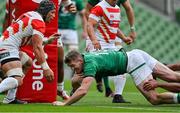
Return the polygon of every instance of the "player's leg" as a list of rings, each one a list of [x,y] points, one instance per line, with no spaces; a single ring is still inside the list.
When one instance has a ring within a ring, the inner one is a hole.
[[[102,81],[102,77],[98,76],[95,77],[96,83],[97,84],[96,87],[99,92],[103,92],[103,86]]]
[[[69,97],[64,89],[64,68],[63,63],[64,51],[61,45],[60,47],[59,45],[58,50],[58,81],[57,90],[57,94],[63,98],[65,100],[69,98]]]
[[[13,88],[13,89],[8,90],[8,92],[6,96],[3,101],[3,103],[10,104],[25,104],[28,102],[16,99],[16,96],[17,88]],[[20,56],[20,60],[22,64],[24,74],[26,75],[27,72],[32,65],[32,59],[24,52],[20,51],[19,56]],[[10,101],[13,100],[15,101]]]
[[[22,79],[24,75],[23,71],[22,70],[22,65],[19,58],[19,52],[15,50],[12,50],[12,51],[8,53],[3,53],[9,55],[5,57],[1,59],[0,58],[1,62],[1,67],[3,71],[7,77],[8,78],[6,78],[1,82],[0,87],[0,93],[5,91],[10,90],[17,91],[12,89],[14,89],[21,85],[22,83]],[[10,99],[9,102],[15,101],[13,100],[15,99],[14,97],[11,101]],[[14,92],[13,94],[15,94]]]
[[[155,105],[164,104],[168,104],[179,103],[178,96],[178,94],[174,93],[167,92],[163,93],[157,93],[155,90],[145,91],[143,88],[144,83],[149,80],[152,79],[152,75],[150,75],[138,85],[137,86],[138,89],[151,104]]]
[[[115,88],[114,96],[112,102],[115,103],[124,103],[128,101],[125,101],[122,95],[123,90],[126,82],[126,76],[124,75],[120,75],[112,77],[113,79],[114,84]],[[108,48],[112,50],[117,50],[118,52],[121,48],[122,50],[122,46],[121,43],[122,45],[122,40],[119,40],[119,38],[116,38],[115,44],[109,45],[108,44]]]
[[[114,94],[110,87],[109,82],[109,78],[107,77],[103,77],[103,80],[105,88],[105,96],[108,97],[113,97],[114,95]],[[97,84],[99,84],[98,82]]]
[[[19,56],[20,54],[20,61],[21,61],[24,74],[26,75],[27,71],[31,68],[32,64],[32,58],[28,56],[25,52],[21,51],[20,50]]]
[[[63,43],[62,42],[64,35],[63,31],[59,30],[58,31],[61,35],[61,36],[58,40],[58,79],[57,83],[58,81],[57,88],[57,92],[58,96],[62,97],[64,100],[68,99],[69,97],[64,89],[64,67],[63,62],[64,56]]]
[[[174,71],[170,69],[166,66],[160,62],[158,61],[154,58],[145,52],[141,50],[133,50],[139,53],[143,58],[145,62],[146,60],[146,63],[150,68],[153,72],[153,76],[157,77],[166,81],[173,82],[180,82],[180,73]]]
[[[114,82],[115,88],[114,96],[112,102],[115,103],[131,103],[126,101],[125,101],[122,95],[123,91],[126,81],[126,75],[125,74],[123,75],[113,76],[116,78],[113,78]]]
[[[153,70],[153,76],[155,76],[166,81],[171,82],[180,82],[180,73],[174,71],[170,69],[166,66],[163,64],[159,62],[157,62]]]
[[[167,64],[166,66],[174,71],[180,71],[180,63],[177,63],[173,64]]]
[[[151,80],[149,79],[153,79],[152,74],[154,68],[157,62],[157,60],[156,60],[146,53],[140,50],[134,50],[130,52],[127,52],[128,59],[128,63],[127,70],[130,75],[131,73],[131,76],[133,79],[136,85],[136,86],[139,90],[151,104],[155,105],[159,104],[168,103],[173,103],[177,102],[177,94],[169,93],[164,93],[160,94],[155,91],[156,90],[145,91],[143,88],[143,86],[145,82]]]

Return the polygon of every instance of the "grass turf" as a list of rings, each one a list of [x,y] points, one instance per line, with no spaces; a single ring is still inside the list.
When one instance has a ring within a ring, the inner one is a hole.
[[[101,113],[104,112],[125,112],[132,113],[137,112],[137,113],[141,112],[154,113],[154,112],[163,113],[167,112],[168,113],[173,112],[175,113],[180,112],[180,110],[179,105],[171,104],[173,105],[164,105],[154,106],[148,103],[142,95],[138,92],[133,83],[131,79],[132,78],[128,78],[125,89],[123,95],[125,99],[132,102],[133,103],[120,104],[116,104],[112,103],[112,98],[108,97],[104,97],[104,93],[98,93],[95,87],[95,83],[94,83],[89,92],[88,95],[87,95],[78,102],[70,106],[58,107],[60,106],[52,106],[51,104],[47,103],[33,103],[25,105],[12,105],[0,104],[0,112],[7,112],[11,113],[20,112],[29,112],[27,113],[33,112],[37,112],[35,113],[42,112],[46,113],[55,112],[53,113],[60,112],[72,113],[87,112]],[[66,89],[70,89],[70,84],[68,80],[66,83]],[[4,96],[5,95],[0,95],[0,99],[2,100]],[[61,100],[59,97],[58,100]]]

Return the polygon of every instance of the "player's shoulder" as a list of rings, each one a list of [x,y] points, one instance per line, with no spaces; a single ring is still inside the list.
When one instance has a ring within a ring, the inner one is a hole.
[[[42,17],[38,12],[34,11],[30,11],[24,14],[32,19],[36,19],[41,21],[44,22],[43,18]]]

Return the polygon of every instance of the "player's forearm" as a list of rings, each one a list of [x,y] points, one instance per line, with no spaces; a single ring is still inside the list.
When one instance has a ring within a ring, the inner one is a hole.
[[[65,101],[64,105],[70,105],[78,101],[87,94],[87,91],[83,89],[79,88],[78,88],[72,96],[66,101]]]
[[[87,26],[87,30],[89,37],[92,42],[98,39],[96,38],[93,25],[92,25],[88,22]]]
[[[160,87],[169,91],[174,92],[180,92],[180,83],[158,83],[158,87]]]
[[[41,64],[46,61],[44,55],[45,57],[44,51],[42,47],[42,45],[36,45],[38,46],[34,47],[34,51],[35,57],[37,60],[39,64]]]
[[[180,63],[175,63],[177,64],[169,64],[166,66],[173,70],[176,71],[180,71]]]
[[[41,38],[37,35],[36,34],[32,36],[32,39],[33,51],[35,55],[35,57],[37,60],[39,64],[41,64],[45,62],[46,62],[46,60],[44,56],[45,56],[45,55],[42,44],[43,42]]]
[[[118,37],[124,41],[126,37],[120,29],[118,29],[117,33],[117,37]]]

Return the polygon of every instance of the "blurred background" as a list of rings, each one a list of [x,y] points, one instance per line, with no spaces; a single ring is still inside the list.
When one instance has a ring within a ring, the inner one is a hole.
[[[134,43],[129,46],[123,46],[128,50],[130,50],[136,48],[141,49],[147,52],[157,59],[164,63],[173,63],[180,62],[180,0],[130,0],[134,10],[135,14],[135,19],[136,17],[135,23],[137,34],[137,38]],[[120,27],[125,34],[128,34],[129,30],[129,26],[124,9],[122,7],[122,20],[120,24]],[[5,4],[6,0],[1,0],[0,9],[0,34],[2,30],[2,25],[4,21],[5,9]],[[84,52],[85,45],[85,41],[84,39],[80,39],[80,50]],[[79,34],[82,31],[79,17],[77,17]],[[86,4],[87,0],[84,0],[84,4]]]

